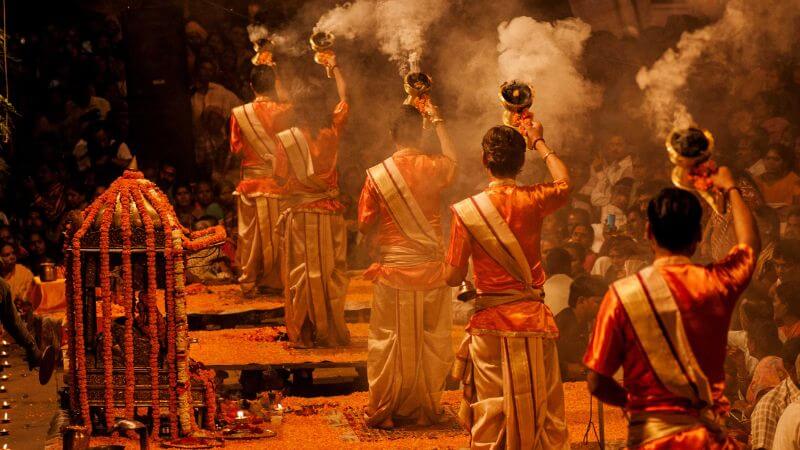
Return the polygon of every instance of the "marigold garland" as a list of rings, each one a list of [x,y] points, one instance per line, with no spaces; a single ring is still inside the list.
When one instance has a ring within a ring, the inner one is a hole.
[[[132,227],[131,208],[135,204],[145,230],[145,249],[147,261],[147,287],[144,299],[147,309],[147,336],[150,342],[149,365],[153,425],[156,433],[160,430],[161,411],[159,378],[160,332],[160,315],[156,302],[157,281],[156,262],[156,225],[152,212],[158,214],[164,234],[166,339],[165,365],[169,380],[169,417],[172,437],[191,432],[198,426],[193,421],[188,349],[188,324],[186,319],[184,250],[195,251],[223,242],[226,238],[224,228],[219,226],[194,233],[180,225],[165,195],[139,172],[128,170],[97,200],[83,212],[83,223],[69,227],[68,233],[74,232],[65,247],[71,251],[66,263],[71,276],[67,279],[68,297],[67,327],[71,377],[70,403],[73,410],[77,410],[82,423],[91,429],[87,384],[84,320],[83,309],[81,243],[102,211],[99,222],[100,282],[105,339],[102,351],[104,372],[106,420],[110,426],[114,419],[114,391],[112,348],[113,344],[110,271],[110,230],[116,211],[121,216],[119,225],[122,231],[122,305],[125,309],[124,354],[125,371],[124,416],[133,418],[135,410],[135,386],[133,325],[134,321],[134,297],[132,255]],[[204,370],[201,375],[208,412],[204,426],[213,429],[216,412],[216,395],[214,391],[213,370]]]
[[[145,295],[148,321],[147,325],[150,344],[149,359],[151,383],[151,401],[153,428],[153,434],[157,437],[160,429],[160,395],[158,357],[160,348],[157,321],[156,291],[157,287],[156,264],[156,247],[154,225],[152,217],[148,214],[144,204],[144,198],[141,192],[133,191],[133,198],[145,226],[147,266],[147,287]]]
[[[100,252],[100,283],[103,313],[103,367],[105,390],[105,414],[107,430],[113,426],[115,417],[114,412],[114,392],[115,388],[113,378],[113,360],[112,349],[113,343],[112,322],[112,301],[110,267],[109,240],[108,234],[111,224],[113,208],[109,206],[105,208],[101,217],[99,248]]]
[[[167,348],[166,360],[168,371],[168,380],[171,387],[177,387],[175,336],[174,280],[174,257],[172,241],[172,232],[175,221],[163,201],[150,191],[146,191],[145,196],[154,208],[161,218],[164,235],[165,281],[165,311],[167,326],[166,334]],[[171,438],[178,438],[177,407],[177,394],[175,389],[169,389],[169,398],[168,402]]]
[[[73,379],[75,383],[72,387],[76,388],[80,412],[80,419],[90,434],[92,427],[88,397],[86,367],[86,359],[83,324],[83,302],[81,260],[81,240],[94,221],[102,205],[108,197],[105,192],[97,202],[84,211],[82,224],[72,237],[72,270],[74,325],[74,341],[75,345],[73,367],[74,375]]]
[[[127,185],[123,184],[121,189],[120,198],[122,209],[121,225],[123,241],[122,256],[123,280],[123,304],[125,311],[124,347],[125,351],[125,391],[124,395],[125,409],[125,417],[133,420],[135,411],[134,403],[135,399],[134,341],[133,336],[133,327],[134,321],[133,310],[134,306],[133,277],[133,272],[131,260],[131,239],[132,233],[130,219],[130,193]]]

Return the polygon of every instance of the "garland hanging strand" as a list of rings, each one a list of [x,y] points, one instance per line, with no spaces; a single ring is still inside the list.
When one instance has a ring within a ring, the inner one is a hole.
[[[75,384],[71,387],[77,390],[77,397],[80,408],[80,419],[90,434],[92,427],[88,398],[86,372],[86,359],[84,329],[82,280],[81,265],[81,240],[93,223],[99,211],[99,207],[107,197],[105,192],[97,203],[84,212],[83,222],[72,238],[73,295],[75,356],[72,366]]]
[[[121,225],[123,241],[122,257],[123,279],[123,306],[125,310],[125,328],[124,332],[125,366],[125,418],[134,419],[135,383],[133,326],[134,322],[133,310],[134,306],[133,278],[131,256],[131,212],[130,193],[127,184],[122,184],[120,197],[122,209],[121,216]]]
[[[166,357],[169,383],[172,388],[169,391],[169,413],[171,438],[178,438],[177,403],[177,393],[175,387],[177,386],[175,334],[174,276],[174,255],[172,245],[172,232],[174,224],[173,218],[174,214],[170,212],[164,199],[159,198],[150,190],[144,191],[145,196],[161,218],[162,228],[164,232],[165,283],[165,310],[167,326],[166,334],[167,344],[167,353]]]
[[[102,351],[105,394],[105,416],[107,429],[110,430],[115,421],[114,402],[113,357],[112,351],[113,343],[112,320],[112,303],[109,243],[109,232],[114,210],[114,204],[107,205],[101,217],[99,245],[100,255],[100,277],[103,318],[103,351]],[[117,194],[110,188],[114,200]]]
[[[151,381],[151,397],[153,421],[153,436],[159,436],[161,414],[160,407],[160,391],[158,357],[160,348],[157,321],[158,312],[155,299],[157,290],[155,234],[153,220],[145,207],[145,202],[141,192],[134,190],[133,197],[140,215],[145,226],[147,263],[147,285],[146,300],[148,316],[148,332],[150,344],[149,358]]]

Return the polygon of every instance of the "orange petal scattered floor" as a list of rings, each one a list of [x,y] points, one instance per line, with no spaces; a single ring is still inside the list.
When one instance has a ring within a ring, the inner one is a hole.
[[[245,365],[269,365],[329,362],[347,364],[366,362],[368,329],[369,325],[365,323],[347,323],[351,336],[351,345],[346,347],[329,348],[297,349],[290,348],[287,342],[270,342],[279,331],[283,331],[285,327],[266,327],[239,329],[229,329],[210,331],[195,331],[188,333],[198,341],[190,345],[190,357],[211,367],[224,368],[234,368]],[[455,350],[464,336],[464,326],[454,326],[452,332],[452,342]]]
[[[367,403],[368,394],[364,391],[345,396],[306,398],[289,397],[284,399],[284,404],[293,408],[310,404],[326,404],[313,416],[284,415],[283,424],[275,428],[278,433],[277,437],[263,440],[251,441],[226,441],[225,448],[246,450],[265,449],[372,449],[403,448],[408,449],[455,449],[469,447],[469,440],[466,432],[461,436],[431,439],[421,430],[418,438],[410,438],[372,442],[346,442],[340,437],[347,431],[346,427],[336,427],[329,424],[328,415],[336,410],[341,410],[348,406],[360,409]],[[585,383],[564,383],[565,401],[570,440],[574,447],[581,443],[587,423],[589,408],[589,398]],[[616,408],[605,408],[605,428],[607,442],[620,442],[625,438],[626,424],[620,410]],[[460,391],[446,391],[443,397],[443,403],[455,406],[460,402]],[[100,445],[119,442],[120,438],[94,438],[91,445]],[[136,449],[138,444],[132,441],[126,441],[126,449]],[[588,441],[596,442],[593,437]]]

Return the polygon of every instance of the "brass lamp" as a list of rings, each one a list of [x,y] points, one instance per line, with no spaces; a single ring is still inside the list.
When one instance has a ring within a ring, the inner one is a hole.
[[[706,201],[716,214],[724,214],[726,205],[723,196],[713,188],[710,178],[717,170],[716,166],[711,158],[714,148],[714,137],[708,130],[694,126],[683,129],[673,129],[668,135],[665,145],[671,162],[675,165],[671,175],[671,180],[676,187],[696,192],[702,199]]]
[[[317,63],[326,67],[326,73],[328,78],[332,78],[333,74],[332,69],[334,69],[327,64],[327,58],[333,54],[332,48],[335,41],[335,37],[332,33],[322,31],[313,33],[310,37],[309,41],[311,48],[315,53],[314,60]]]

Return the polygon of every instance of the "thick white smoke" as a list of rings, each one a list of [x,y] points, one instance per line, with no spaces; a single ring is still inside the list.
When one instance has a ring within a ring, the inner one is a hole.
[[[800,15],[800,0],[763,0],[755,2],[747,0],[731,0],[727,5],[724,13],[719,20],[708,26],[692,32],[684,33],[675,48],[667,51],[649,68],[642,68],[636,76],[637,85],[645,92],[645,108],[649,114],[655,131],[665,136],[672,127],[684,127],[694,121],[686,101],[687,80],[701,62],[717,61],[719,70],[746,76],[761,64],[776,60],[776,56],[787,53],[795,37],[795,23]],[[737,80],[731,80],[732,89]]]
[[[497,86],[504,81],[515,79],[530,83],[535,91],[533,110],[536,118],[553,127],[547,133],[563,144],[569,136],[577,136],[586,122],[589,112],[600,105],[603,93],[600,88],[583,77],[579,71],[579,67],[585,43],[591,32],[590,26],[579,19],[573,18],[550,23],[537,21],[529,17],[517,17],[498,26],[497,66],[500,77]]]
[[[378,49],[398,65],[402,75],[411,70],[418,70],[418,64],[425,47],[425,34],[429,27],[441,17],[448,5],[447,0],[418,0],[414,1],[400,0],[358,0],[353,3],[338,6],[321,17],[314,31],[326,31],[346,39],[374,39]]]

